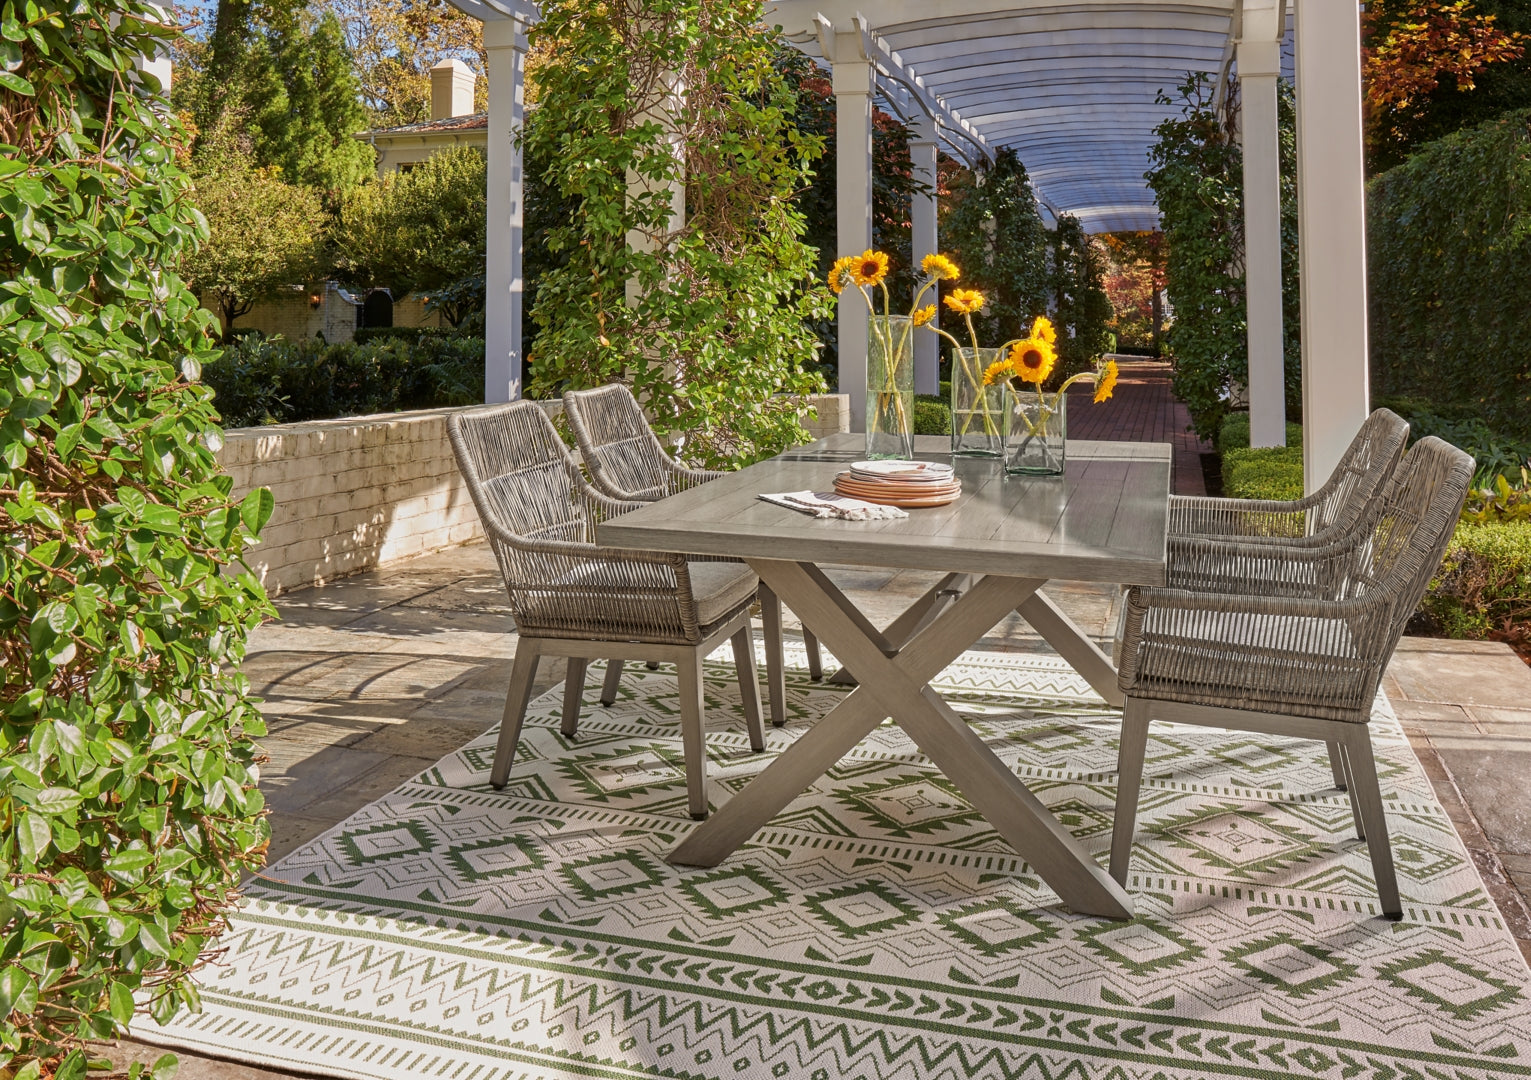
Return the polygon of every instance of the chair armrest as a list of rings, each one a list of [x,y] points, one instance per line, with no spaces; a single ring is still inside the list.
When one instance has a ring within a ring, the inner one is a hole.
[[[1291,541],[1307,534],[1307,511],[1323,501],[1315,494],[1293,501],[1253,500],[1170,495],[1170,531],[1172,535],[1236,536],[1254,539]]]
[[[1293,546],[1235,538],[1170,535],[1168,543],[1168,587],[1206,593],[1247,593],[1326,600],[1341,600],[1356,585],[1354,573],[1359,563],[1359,550],[1368,535],[1364,533],[1339,540],[1307,546]]]

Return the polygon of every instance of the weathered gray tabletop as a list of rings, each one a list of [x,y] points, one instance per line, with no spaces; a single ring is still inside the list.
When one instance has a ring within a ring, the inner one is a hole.
[[[927,683],[1011,611],[1017,611],[1110,702],[1121,703],[1111,660],[1039,590],[1050,579],[1154,585],[1164,584],[1171,450],[1167,444],[1070,442],[1065,477],[1008,477],[994,460],[958,459],[953,463],[963,483],[963,496],[946,507],[910,511],[907,519],[859,522],[818,519],[758,500],[757,494],[801,490],[830,491],[835,474],[862,455],[864,436],[842,435],[824,439],[600,524],[597,540],[611,546],[744,558],[843,664],[856,689],[679,846],[669,860],[683,865],[714,865],[723,860],[887,717],[891,716],[1072,908],[1090,914],[1130,918],[1132,901]],[[947,576],[889,627],[876,629],[818,568],[825,563],[938,570]],[[946,438],[917,438],[917,457],[944,458]]]

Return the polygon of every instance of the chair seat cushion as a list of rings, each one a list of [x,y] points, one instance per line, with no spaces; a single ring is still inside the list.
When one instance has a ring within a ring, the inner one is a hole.
[[[758,586],[758,578],[748,566],[741,563],[706,561],[690,561],[688,565],[697,612],[698,623],[705,628],[730,615],[744,604],[752,600]]]

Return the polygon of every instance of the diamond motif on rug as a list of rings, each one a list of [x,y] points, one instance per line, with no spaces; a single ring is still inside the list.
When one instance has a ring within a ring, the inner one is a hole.
[[[892,724],[883,725],[719,867],[675,868],[664,858],[690,831],[673,674],[630,665],[613,708],[595,705],[595,666],[577,740],[559,736],[560,690],[533,702],[509,785],[497,792],[488,785],[493,729],[286,858],[257,879],[201,978],[205,1012],[134,1030],[140,1038],[300,1072],[368,1080],[571,1080],[581,1078],[729,1080],[1149,1080],[1430,1077],[1473,1080],[1531,1077],[1531,1018],[1525,964],[1383,700],[1371,723],[1406,911],[1399,923],[1380,919],[1367,846],[1355,840],[1348,798],[1334,788],[1322,745],[1155,723],[1127,885],[1139,915],[1125,924],[1083,917],[1069,910]],[[1109,844],[1119,717],[1056,657],[968,653],[935,683],[1102,867]],[[731,665],[708,664],[708,797],[716,809],[850,691],[790,674],[788,727],[767,730],[767,752],[751,754]]]

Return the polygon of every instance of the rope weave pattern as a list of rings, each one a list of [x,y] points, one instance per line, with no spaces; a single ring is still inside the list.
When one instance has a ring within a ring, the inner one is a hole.
[[[1365,723],[1383,671],[1442,558],[1470,486],[1474,459],[1439,439],[1428,436],[1409,450],[1378,498],[1365,500],[1358,514],[1332,512],[1331,522],[1352,521],[1347,531],[1325,527],[1308,547],[1287,547],[1255,542],[1184,541],[1170,588],[1132,588],[1127,595],[1118,685],[1132,696]]]
[[[1284,546],[1321,546],[1348,532],[1382,494],[1404,450],[1409,430],[1408,423],[1388,409],[1377,409],[1367,418],[1326,483],[1318,490],[1301,499],[1289,501],[1236,499],[1171,495],[1170,510],[1171,559],[1174,563],[1179,539],[1188,536],[1240,537],[1254,543],[1275,543]]]
[[[672,644],[699,644],[708,628],[699,625],[687,560],[682,555],[602,547],[594,543],[596,524],[645,504],[608,498],[589,485],[542,408],[532,401],[518,401],[451,415],[447,424],[455,456],[503,575],[513,615],[520,631],[538,636],[602,640],[632,640]]]
[[[652,431],[639,404],[625,384],[613,383],[594,389],[568,392],[564,395],[565,413],[596,487],[615,498],[650,502],[720,477],[720,472],[686,468],[674,460],[664,449]]]

